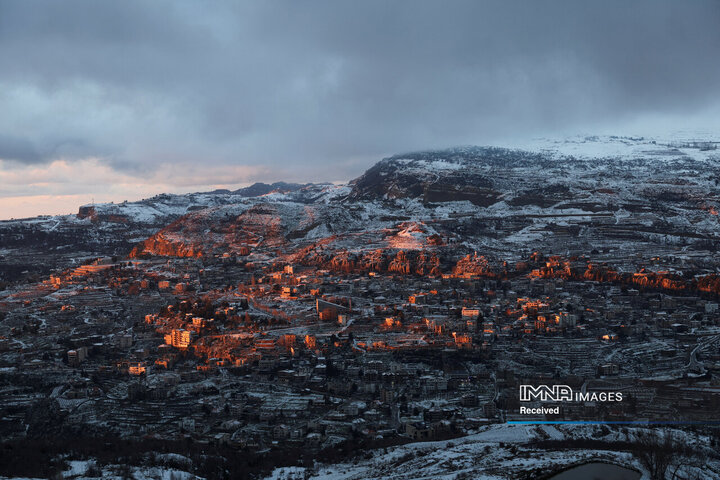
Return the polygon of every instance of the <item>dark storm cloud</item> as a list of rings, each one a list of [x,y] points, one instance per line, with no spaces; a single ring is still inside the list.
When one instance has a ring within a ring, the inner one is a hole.
[[[52,2],[0,1],[0,132],[0,158],[26,162],[95,154],[119,169],[146,170],[164,162],[201,162],[217,165],[273,165],[307,180],[329,180],[354,176],[379,155],[418,148],[496,141],[618,125],[643,116],[675,115],[701,126],[720,98],[720,1],[581,2],[381,1],[273,2]],[[57,145],[64,138],[77,139],[83,147],[33,149],[33,145]]]
[[[25,163],[33,163],[41,161],[42,157],[33,144],[33,143],[25,139],[4,135],[0,134],[0,158]]]

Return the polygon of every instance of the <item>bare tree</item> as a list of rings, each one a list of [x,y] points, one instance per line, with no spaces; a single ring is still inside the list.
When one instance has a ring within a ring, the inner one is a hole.
[[[674,438],[673,431],[643,430],[636,433],[635,448],[635,454],[648,472],[652,480],[665,480],[665,476],[668,469],[671,465],[676,464],[676,458],[679,454],[677,443]]]
[[[707,456],[703,450],[694,448],[684,444],[672,430],[657,430],[649,429],[636,432],[634,453],[649,473],[652,480],[666,480],[666,475],[670,474],[670,480],[694,480],[699,475],[697,471],[702,470],[706,462]],[[690,473],[693,469],[696,473],[695,477]]]

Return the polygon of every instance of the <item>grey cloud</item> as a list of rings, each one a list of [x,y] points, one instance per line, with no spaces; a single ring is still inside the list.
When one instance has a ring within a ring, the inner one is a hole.
[[[36,163],[41,161],[42,157],[32,142],[26,139],[10,136],[0,134],[0,160],[7,160],[22,163]]]
[[[720,1],[679,2],[658,0],[585,2],[569,1],[455,1],[199,2],[153,1],[102,2],[73,0],[64,2],[0,1],[0,87],[33,89],[27,103],[0,98],[0,130],[11,136],[26,135],[9,119],[20,118],[30,125],[34,144],[54,144],[57,137],[81,139],[87,147],[61,152],[67,156],[97,153],[117,167],[143,171],[173,159],[212,164],[272,165],[301,180],[329,180],[352,177],[381,155],[418,148],[501,141],[579,129],[590,131],[657,114],[674,114],[701,125],[720,97]],[[27,162],[60,155],[55,148],[16,157]]]

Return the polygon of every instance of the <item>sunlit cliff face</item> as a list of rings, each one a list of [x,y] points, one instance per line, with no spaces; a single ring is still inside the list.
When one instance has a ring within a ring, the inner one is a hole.
[[[129,255],[130,258],[137,258],[145,254],[149,254],[161,256],[182,257],[202,257],[203,254],[200,246],[171,240],[160,234],[158,234],[145,241],[140,245],[132,250]]]
[[[680,274],[669,271],[652,271],[644,269],[633,273],[620,272],[610,265],[597,264],[583,258],[566,259],[559,256],[544,257],[536,252],[528,260],[519,262],[508,272],[506,262],[491,262],[483,256],[475,254],[467,255],[453,262],[449,256],[451,252],[438,250],[426,251],[396,251],[377,249],[365,252],[329,251],[319,253],[315,250],[303,248],[301,255],[292,255],[299,266],[333,271],[339,273],[366,274],[370,272],[386,273],[413,276],[470,278],[474,277],[501,280],[522,277],[533,279],[554,279],[611,283],[646,289],[714,293],[720,293],[720,276],[714,274],[684,277]],[[167,237],[165,233],[159,232],[135,248],[130,254],[130,258],[145,255],[155,256],[204,257],[203,245],[185,242],[181,239]],[[85,276],[98,274],[93,269],[105,270],[105,266],[95,266],[56,276],[47,282],[62,285],[72,275]],[[243,243],[231,246],[233,255],[250,253],[250,247]],[[518,308],[524,311],[542,306],[519,300]],[[144,287],[139,284],[129,292],[136,292]],[[255,268],[251,262],[246,262],[245,267],[249,269]],[[106,282],[112,285],[121,284],[110,279]],[[254,295],[251,289],[245,292],[248,296]],[[487,290],[486,295],[493,295],[492,290]],[[270,231],[275,228],[271,223]]]

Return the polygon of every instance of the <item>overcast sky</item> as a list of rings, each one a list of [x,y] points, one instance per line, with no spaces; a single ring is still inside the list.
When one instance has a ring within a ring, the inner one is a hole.
[[[479,1],[257,1],[253,2],[159,1],[0,1],[0,218],[75,212],[78,205],[90,202],[132,200],[160,193],[232,188],[257,181],[344,181],[355,177],[385,155],[424,148],[474,144],[508,144],[542,136],[557,137],[580,133],[651,134],[680,129],[716,130],[720,125],[720,1]]]

